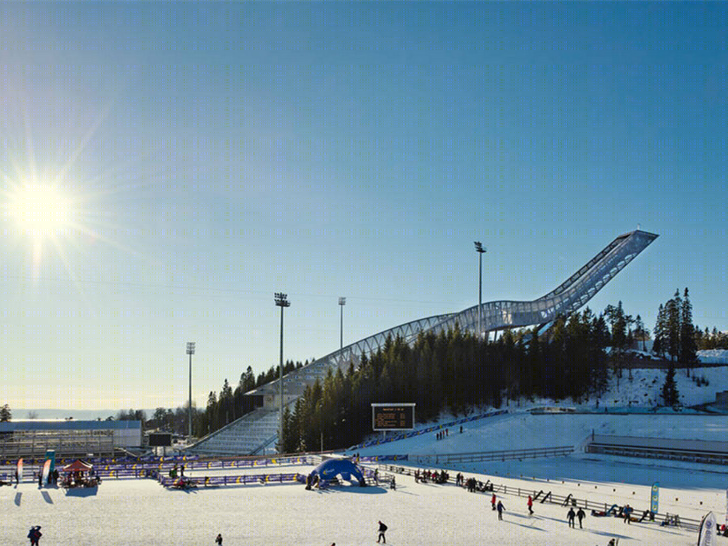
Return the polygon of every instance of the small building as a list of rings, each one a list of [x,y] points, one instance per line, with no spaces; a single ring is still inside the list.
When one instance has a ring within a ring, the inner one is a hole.
[[[48,450],[54,450],[58,458],[77,457],[85,457],[91,454],[95,456],[113,456],[116,448],[139,448],[142,444],[142,432],[141,421],[110,421],[58,420],[19,420],[0,423],[0,458],[43,457]]]

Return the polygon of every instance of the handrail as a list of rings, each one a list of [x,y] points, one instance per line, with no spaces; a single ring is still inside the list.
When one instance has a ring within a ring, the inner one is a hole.
[[[557,447],[512,450],[505,450],[481,452],[469,452],[449,454],[424,454],[420,455],[414,454],[410,455],[410,460],[433,459],[435,463],[473,462],[497,460],[507,460],[563,456],[568,456],[576,450],[573,446],[559,446]]]
[[[547,500],[549,504],[559,504],[565,506],[570,505],[600,512],[609,515],[613,508],[617,512],[618,505],[614,503],[593,501],[574,497],[570,494],[565,496],[543,491],[520,487],[509,486],[505,484],[498,484],[488,481],[486,494],[497,493],[525,497],[530,496],[542,503]],[[655,521],[660,520],[664,521],[679,522],[678,526],[687,530],[696,531],[700,528],[701,521],[693,518],[685,518],[677,514],[656,512],[654,516]],[[402,474],[411,475],[417,470],[422,473],[423,469],[418,469],[388,464],[379,464],[378,467],[382,470]],[[455,477],[450,476],[447,483],[455,486]],[[634,514],[637,514],[641,510],[635,509]],[[539,499],[540,493],[546,496]],[[647,509],[641,512],[649,512]]]

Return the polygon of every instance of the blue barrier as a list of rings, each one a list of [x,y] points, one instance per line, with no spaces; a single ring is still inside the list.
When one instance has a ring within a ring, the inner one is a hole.
[[[179,478],[159,477],[158,481],[162,486],[167,487],[189,488],[192,487],[210,487],[255,484],[262,485],[272,483],[282,484],[286,482],[300,483],[302,478],[305,482],[305,476],[297,473],[283,473],[279,474],[265,474],[243,475],[221,476],[199,477],[189,478],[185,477],[183,482]]]

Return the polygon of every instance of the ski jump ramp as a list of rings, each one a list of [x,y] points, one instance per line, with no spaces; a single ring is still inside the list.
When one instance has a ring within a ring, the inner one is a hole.
[[[582,307],[641,252],[659,236],[638,230],[617,237],[591,260],[551,292],[533,301],[517,301],[505,300],[482,303],[482,334],[510,328],[544,325],[561,316],[567,316]],[[406,341],[414,341],[420,333],[437,333],[451,329],[457,324],[461,330],[476,333],[478,328],[478,304],[457,313],[438,315],[409,322],[381,332],[344,347],[284,376],[284,392],[301,394],[306,385],[313,384],[316,378],[324,378],[329,368],[346,370],[351,362],[357,365],[363,355],[374,353],[383,346],[387,339],[400,337]],[[278,396],[279,380],[275,380],[246,394]]]
[[[659,236],[639,229],[617,237],[574,274],[549,293],[533,301],[516,301],[506,300],[486,302],[481,305],[481,335],[500,330],[548,324],[560,316],[567,316],[581,308],[638,255]],[[342,348],[290,373],[283,377],[284,404],[288,405],[302,395],[306,386],[311,385],[318,379],[324,379],[330,368],[334,372],[338,369],[345,371],[351,363],[356,367],[363,356],[373,353],[383,347],[387,339],[399,337],[408,342],[413,342],[420,333],[439,333],[454,328],[457,324],[462,331],[478,332],[478,304],[459,312],[433,316],[412,321],[383,331]],[[245,394],[263,396],[265,410],[274,411],[279,405],[279,380],[277,379]],[[205,443],[203,438],[196,446]]]

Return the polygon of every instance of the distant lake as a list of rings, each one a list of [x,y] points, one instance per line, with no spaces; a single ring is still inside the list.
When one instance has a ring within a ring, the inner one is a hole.
[[[13,420],[23,420],[28,419],[29,412],[35,412],[36,418],[40,420],[49,419],[65,419],[71,417],[75,420],[93,420],[100,419],[104,420],[111,416],[115,418],[121,409],[80,410],[58,409],[15,409],[11,408]],[[155,410],[153,409],[143,409],[147,418],[151,418]]]

